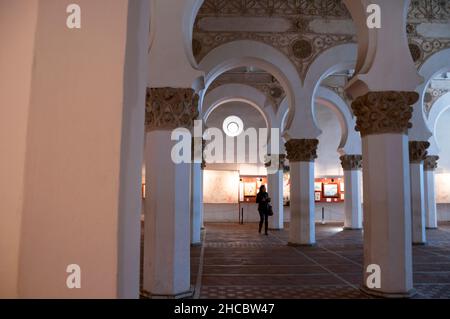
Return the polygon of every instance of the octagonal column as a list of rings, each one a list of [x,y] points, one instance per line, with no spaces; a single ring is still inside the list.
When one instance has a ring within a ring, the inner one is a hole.
[[[203,157],[203,153],[205,142],[201,137],[195,137],[191,140],[193,141],[192,154],[193,161],[192,166],[192,187],[191,192],[192,192],[191,215],[191,244],[194,246],[201,244],[201,230],[203,226],[203,172],[204,166]]]
[[[352,104],[352,108],[357,119],[357,130],[361,132],[362,139],[364,164],[363,171],[364,203],[364,277],[363,290],[371,294],[386,297],[408,297],[414,294],[412,272],[410,171],[407,133],[412,115],[412,105],[417,101],[418,95],[414,92],[403,92],[387,91],[385,92],[371,92],[356,99]],[[367,287],[368,278],[371,273],[366,271],[372,264],[380,267],[381,287]]]
[[[317,157],[317,149],[319,142],[317,139],[291,139],[286,144],[287,157],[290,163],[291,181],[291,217],[289,233],[289,244],[294,246],[315,245],[315,212],[314,189],[314,161]]]
[[[427,229],[438,229],[437,220],[436,194],[435,171],[437,168],[437,162],[440,158],[437,156],[427,156],[424,162],[424,166],[425,202],[425,214],[426,218],[425,224]]]
[[[416,141],[412,141],[409,143],[410,163],[411,185],[411,203],[412,225],[412,243],[415,245],[424,245],[426,242],[425,214],[424,168],[423,164],[427,154],[427,150],[430,145],[430,142]]]
[[[144,264],[144,287],[145,295],[154,298],[179,298],[192,295],[190,284],[190,244],[191,240],[190,229],[190,183],[191,163],[176,164],[172,159],[172,148],[177,142],[171,140],[171,134],[174,129],[183,127],[189,130],[193,127],[194,121],[198,115],[198,97],[192,89],[168,88],[153,88],[148,90],[146,119],[147,131],[145,156],[146,170],[146,181],[148,192],[145,204]]]
[[[268,189],[269,195],[272,201],[271,203],[273,208],[274,215],[269,218],[269,228],[276,230],[280,230],[284,228],[284,216],[283,193],[283,181],[284,167],[285,155],[267,155],[270,161],[265,164],[268,169]],[[278,161],[278,168],[273,171],[268,168],[272,168],[272,161]]]
[[[349,230],[357,230],[362,229],[361,185],[362,173],[362,155],[345,155],[340,158],[344,172],[345,192],[345,216],[344,229]]]

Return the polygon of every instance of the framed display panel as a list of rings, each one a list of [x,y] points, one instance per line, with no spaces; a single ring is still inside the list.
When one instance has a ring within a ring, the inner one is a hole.
[[[315,192],[315,201],[321,201],[322,197],[322,192]]]
[[[327,184],[324,184],[323,187],[323,197],[328,198],[336,198],[340,197],[339,194],[339,188],[337,183],[331,183]]]
[[[204,203],[211,204],[237,204],[239,201],[239,190],[240,186],[239,179],[239,171],[216,171],[204,170]]]
[[[256,197],[260,187],[265,184],[267,189],[267,177],[255,176],[240,176],[240,191],[239,198],[240,202],[245,202],[252,203],[256,202]]]
[[[343,202],[345,199],[345,194],[344,189],[345,191],[344,179],[341,177],[332,177],[328,178],[317,178],[315,181],[315,202],[336,203]],[[320,191],[319,189],[318,184],[322,185]]]
[[[315,192],[322,192],[322,182],[315,182],[314,184],[314,188]]]

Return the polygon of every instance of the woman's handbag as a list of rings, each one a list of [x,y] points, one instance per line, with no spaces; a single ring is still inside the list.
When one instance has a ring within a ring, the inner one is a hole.
[[[266,208],[268,208],[267,212],[268,216],[272,216],[274,215],[272,205],[270,204],[266,205],[269,206]]]

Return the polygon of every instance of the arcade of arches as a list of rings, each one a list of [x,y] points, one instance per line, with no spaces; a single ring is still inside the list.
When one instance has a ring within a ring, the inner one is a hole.
[[[82,15],[81,29],[66,28],[68,0],[0,1],[0,144],[2,148],[0,188],[0,297],[23,298],[450,298],[450,127],[450,2],[434,0],[372,0],[380,9],[381,29],[367,28],[367,0],[257,1],[219,0],[77,0]],[[255,199],[257,188],[266,183],[274,213],[269,219],[269,236],[258,234],[259,216]],[[187,137],[190,161],[174,161],[175,131]],[[66,282],[70,265],[79,265],[81,286],[72,290]],[[246,131],[237,137],[221,133],[238,131],[238,126]],[[243,120],[225,125],[223,121],[232,116]],[[242,139],[251,145],[239,148]]]

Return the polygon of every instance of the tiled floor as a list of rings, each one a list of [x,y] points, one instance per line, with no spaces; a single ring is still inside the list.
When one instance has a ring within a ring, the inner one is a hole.
[[[253,224],[242,225],[232,224],[208,224],[205,231],[203,247],[192,248],[191,259],[192,283],[196,288],[196,298],[328,298],[367,298],[359,289],[362,278],[362,235],[360,231],[342,231],[342,225],[317,225],[316,230],[317,245],[313,247],[287,247],[288,230],[272,232],[268,237],[256,233],[257,225]],[[450,298],[450,223],[440,224],[440,229],[427,231],[429,242],[427,246],[414,247],[414,283],[418,293],[417,298]],[[197,279],[200,267],[201,281]]]

